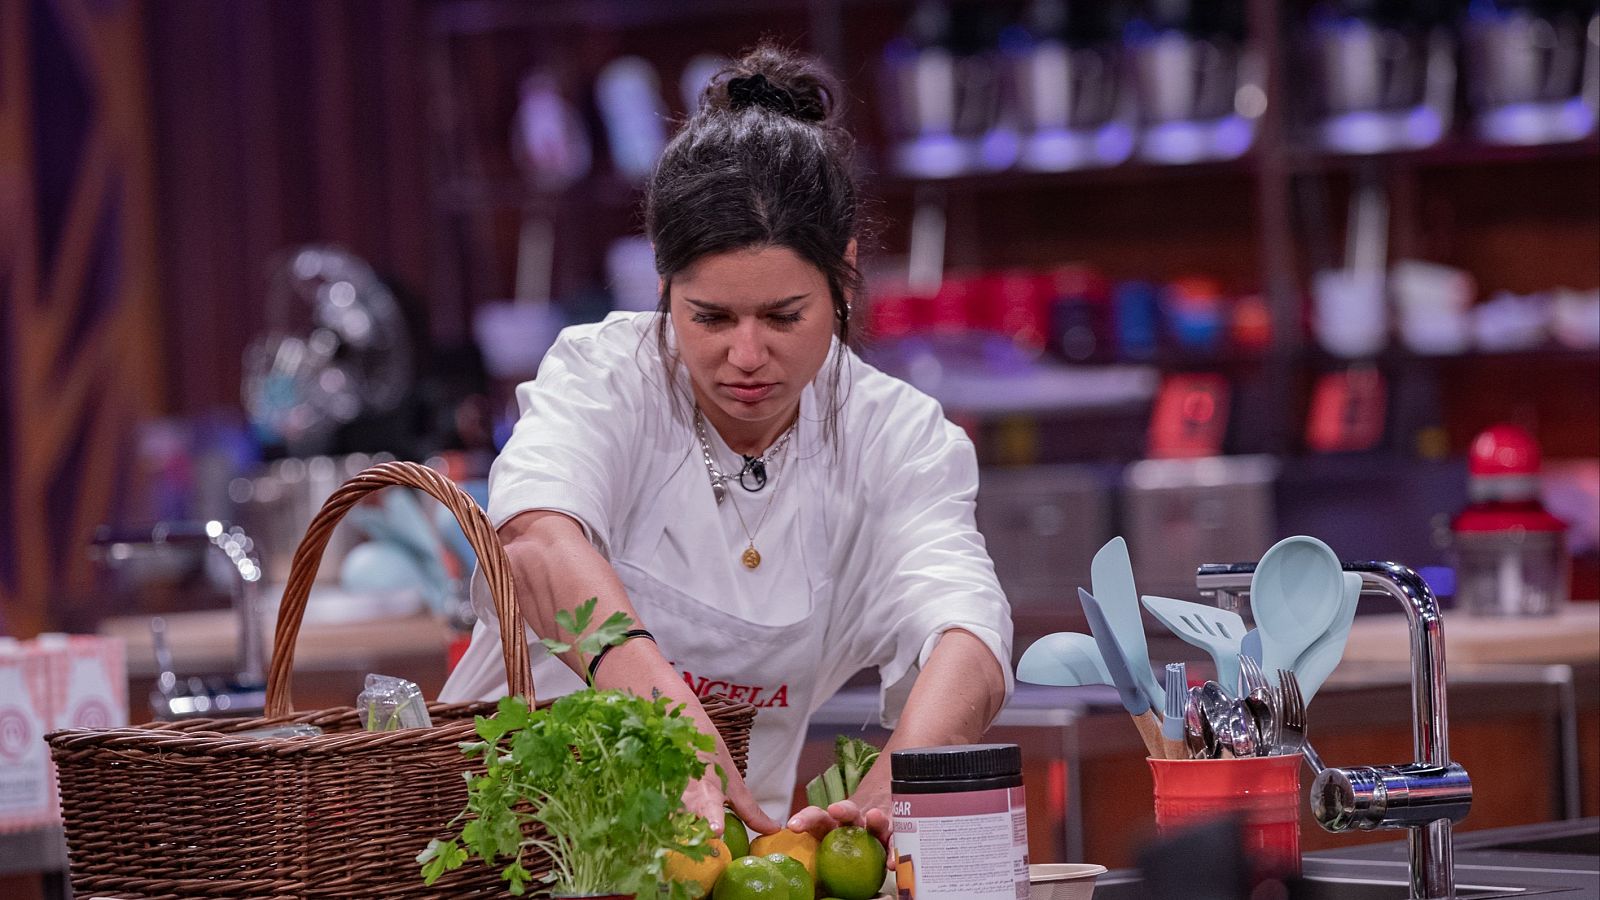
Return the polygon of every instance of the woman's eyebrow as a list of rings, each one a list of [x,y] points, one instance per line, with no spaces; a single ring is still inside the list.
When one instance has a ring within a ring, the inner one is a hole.
[[[807,293],[761,303],[758,308],[758,312],[764,313],[771,312],[807,299],[811,295]],[[716,312],[725,313],[730,311],[729,307],[711,302],[685,297],[685,302],[705,312]]]

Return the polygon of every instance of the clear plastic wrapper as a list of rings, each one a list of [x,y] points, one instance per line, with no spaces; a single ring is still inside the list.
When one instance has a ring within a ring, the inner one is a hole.
[[[305,737],[321,736],[324,732],[320,727],[308,724],[287,724],[289,725],[271,726],[232,733],[233,737],[275,739],[282,738]]]
[[[363,727],[368,731],[390,731],[405,728],[426,728],[432,725],[422,693],[415,683],[396,677],[377,674],[367,674],[365,688],[358,696],[356,705]]]

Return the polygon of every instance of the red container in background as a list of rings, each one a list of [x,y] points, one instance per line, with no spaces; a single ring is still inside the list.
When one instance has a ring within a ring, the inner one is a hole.
[[[918,300],[926,314],[923,321],[932,333],[945,335],[965,333],[973,328],[976,316],[982,310],[983,290],[983,279],[980,273],[949,273],[945,275],[938,291],[932,298]]]
[[[904,285],[898,285],[891,289],[886,288],[874,291],[869,303],[867,321],[867,339],[872,340],[885,340],[902,337],[916,332],[919,328],[917,316],[917,306],[919,299],[911,295]]]
[[[1303,799],[1299,778],[1301,756],[1292,755],[1210,760],[1148,760],[1154,780],[1155,819],[1158,827],[1163,833],[1189,824],[1230,816],[1243,816],[1244,852],[1257,879],[1297,876],[1301,868],[1299,821]]]
[[[1014,269],[991,274],[985,277],[979,298],[979,306],[974,317],[979,327],[1010,337],[1020,345],[1036,350],[1042,349],[1047,341],[1048,305],[1053,293],[1053,282],[1050,276],[1028,270]]]

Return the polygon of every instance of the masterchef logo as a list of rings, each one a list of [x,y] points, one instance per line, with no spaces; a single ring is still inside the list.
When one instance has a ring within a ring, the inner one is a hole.
[[[685,670],[682,677],[698,697],[718,696],[737,701],[748,703],[758,708],[785,708],[789,707],[788,696],[789,685],[783,683],[773,690],[765,686],[747,685],[739,684],[724,680],[715,680],[697,676]]]
[[[9,707],[0,709],[0,759],[10,763],[16,763],[24,757],[34,737],[29,720],[19,709]]]

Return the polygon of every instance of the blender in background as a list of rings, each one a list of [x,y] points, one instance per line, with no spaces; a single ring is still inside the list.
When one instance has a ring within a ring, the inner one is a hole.
[[[1198,3],[1187,0],[1151,0],[1144,16],[1134,19],[1125,30],[1125,46],[1137,95],[1141,125],[1137,153],[1144,160],[1168,165],[1237,158],[1245,153],[1254,141],[1256,119],[1265,111],[1266,98],[1259,62],[1245,49],[1243,4],[1234,0]]]
[[[1456,72],[1454,39],[1441,16],[1431,14],[1429,2],[1400,4],[1381,0],[1342,0],[1317,7],[1311,14],[1305,34],[1316,111],[1315,139],[1321,146],[1337,152],[1363,154],[1427,147],[1437,143],[1451,126]]]
[[[1457,571],[1457,602],[1462,610],[1472,615],[1497,616],[1551,615],[1558,612],[1568,599],[1570,563],[1565,541],[1565,524],[1547,511],[1540,500],[1540,447],[1527,430],[1501,423],[1480,433],[1471,444],[1468,463],[1470,504],[1453,519],[1452,532]]]
[[[1595,133],[1600,113],[1600,13],[1591,2],[1515,2],[1511,0],[1479,0],[1470,4],[1462,27],[1465,43],[1469,101],[1474,111],[1476,132],[1481,139],[1498,144],[1529,145],[1577,141]]]
[[[986,148],[996,157],[1005,157],[1003,140],[990,147],[985,140],[998,133],[999,81],[994,50],[994,11],[982,5],[965,5],[955,8],[939,0],[926,0],[918,4],[902,33],[885,45],[881,60],[882,106],[886,130],[892,142],[892,167],[901,175],[916,178],[947,178],[983,169],[1005,168],[1008,159],[985,160]]]
[[[1121,89],[1121,44],[1115,40],[1117,27],[1106,4],[1068,3],[1064,0],[1035,0],[1022,23],[1002,31],[1000,60],[1009,114],[1015,116],[1023,133],[1019,165],[1026,170],[1055,172],[1115,165],[1127,159],[1133,150],[1135,109],[1130,92]]]

